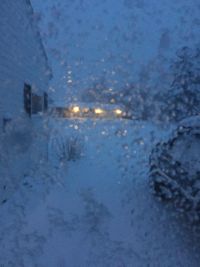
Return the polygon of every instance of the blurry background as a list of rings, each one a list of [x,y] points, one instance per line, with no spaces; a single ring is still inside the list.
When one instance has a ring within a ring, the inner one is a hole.
[[[55,102],[69,102],[75,98],[87,100],[96,100],[91,98],[91,90],[95,91],[98,99],[98,91],[116,92],[121,91],[139,89],[145,90],[146,87],[149,92],[164,91],[172,81],[172,74],[169,69],[171,62],[175,57],[176,52],[184,46],[194,48],[199,45],[200,23],[199,15],[200,5],[199,1],[195,0],[180,0],[176,1],[172,0],[163,0],[159,1],[155,0],[104,0],[100,1],[92,0],[70,0],[66,1],[60,0],[55,1],[51,0],[42,1],[38,0],[31,0],[36,14],[34,19],[38,21],[44,42],[50,62],[53,68],[54,76],[51,86],[51,93]]]

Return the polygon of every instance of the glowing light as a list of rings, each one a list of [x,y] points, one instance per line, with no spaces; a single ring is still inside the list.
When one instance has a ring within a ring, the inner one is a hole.
[[[94,110],[95,114],[101,114],[105,111],[101,110],[103,109],[97,108]]]
[[[80,112],[80,108],[78,106],[74,106],[72,109],[72,112],[76,113]]]
[[[119,109],[116,109],[115,112],[117,115],[121,115],[122,113],[123,112]]]

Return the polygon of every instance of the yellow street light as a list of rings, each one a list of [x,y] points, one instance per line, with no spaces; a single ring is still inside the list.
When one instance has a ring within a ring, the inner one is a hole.
[[[94,110],[95,114],[101,114],[105,111],[101,110],[103,109],[97,108]]]
[[[72,109],[72,112],[76,113],[80,112],[80,108],[78,106],[74,106]]]
[[[116,109],[115,112],[117,115],[121,115],[122,114],[122,110],[118,109]]]

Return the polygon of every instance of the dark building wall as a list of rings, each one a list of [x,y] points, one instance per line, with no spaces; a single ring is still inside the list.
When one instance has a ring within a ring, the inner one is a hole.
[[[51,72],[48,66],[47,58],[41,40],[40,35],[34,21],[32,7],[29,0],[19,0],[15,1],[11,0],[1,1],[0,16],[0,121],[2,122],[4,117],[10,116],[15,117],[24,113],[24,83],[31,85],[32,90],[34,94],[41,95],[48,89],[48,83],[51,76]]]

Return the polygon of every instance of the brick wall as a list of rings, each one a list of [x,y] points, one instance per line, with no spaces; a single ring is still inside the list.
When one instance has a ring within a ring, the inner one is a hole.
[[[3,117],[8,116],[15,117],[24,113],[23,106],[23,91],[24,83],[27,83],[31,85],[35,93],[40,94],[47,90],[50,73],[46,56],[38,31],[33,19],[32,8],[29,0],[2,0],[0,10],[0,122],[2,125]]]

